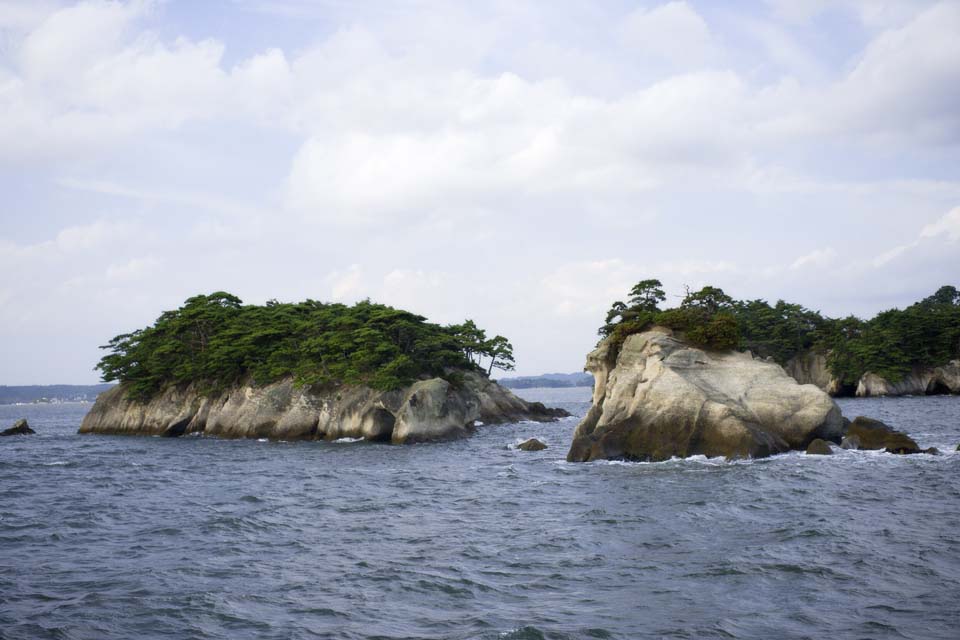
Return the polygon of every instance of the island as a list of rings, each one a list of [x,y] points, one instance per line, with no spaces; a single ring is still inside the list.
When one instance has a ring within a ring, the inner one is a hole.
[[[773,305],[762,299],[736,300],[717,287],[706,286],[697,291],[689,291],[678,308],[662,310],[657,306],[666,299],[659,279],[638,281],[626,302],[614,302],[599,333],[603,337],[633,333],[652,324],[688,331],[692,342],[744,352],[775,362],[801,384],[813,384],[833,396],[875,396],[960,394],[960,291],[952,285],[942,286],[934,293],[903,309],[888,309],[867,320],[851,315],[841,318],[832,318],[798,304],[778,300]]]
[[[452,439],[469,435],[477,426],[525,420],[552,421],[569,414],[521,399],[488,378],[493,369],[512,370],[514,362],[511,343],[500,334],[491,338],[472,321],[444,326],[428,322],[423,316],[365,300],[353,305],[318,302],[246,304],[230,293],[217,292],[189,298],[178,310],[163,312],[152,326],[116,337],[103,347],[107,352],[97,366],[104,380],[120,383],[99,396],[80,426],[80,433],[166,436],[202,435],[232,438],[263,438],[289,440],[328,440],[355,438],[399,444]]]
[[[658,279],[642,280],[632,289],[629,303],[615,302],[599,332],[603,338],[587,358],[586,368],[595,378],[591,408],[576,429],[567,459],[574,462],[608,459],[655,461],[698,455],[733,458],[759,458],[798,449],[814,454],[830,453],[830,443],[856,448],[878,448],[894,453],[936,453],[933,449],[922,450],[912,439],[888,426],[860,417],[850,422],[827,392],[815,384],[803,384],[781,366],[816,348],[828,348],[827,363],[836,374],[903,376],[914,366],[955,353],[960,332],[960,294],[948,287],[904,312],[888,312],[875,322],[833,321],[795,305],[735,301],[718,288],[709,286],[687,294],[678,308],[659,309],[666,297]],[[916,332],[944,339],[906,357],[900,350],[880,354],[874,349],[877,340],[892,340],[891,326],[900,328],[904,345],[921,348]],[[946,322],[926,322],[930,316]]]

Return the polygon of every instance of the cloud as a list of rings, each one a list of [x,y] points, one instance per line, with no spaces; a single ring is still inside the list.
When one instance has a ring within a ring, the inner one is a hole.
[[[715,63],[721,51],[715,43],[707,23],[687,2],[674,1],[650,9],[638,8],[628,15],[618,29],[618,36],[626,48],[638,55],[640,64],[660,63],[673,67],[697,67]]]
[[[955,36],[960,30],[960,5],[953,3],[939,3],[922,12],[905,25],[884,31],[867,46],[848,75],[836,88],[835,92],[819,111],[819,115],[828,109],[836,113],[832,120],[834,128],[848,132],[858,132],[899,140],[912,138],[954,144],[960,141],[960,50],[960,40]]]
[[[446,322],[472,317],[491,331],[512,337],[525,371],[576,368],[608,306],[641,277],[661,277],[676,304],[686,285],[716,284],[737,297],[783,297],[835,313],[865,313],[916,299],[957,276],[958,126],[957,3],[899,2],[783,3],[717,8],[694,2],[646,3],[640,10],[617,3],[454,3],[423,0],[396,6],[299,0],[238,0],[211,14],[166,2],[5,3],[0,0],[0,185],[7,205],[0,214],[8,231],[0,242],[0,344],[24,344],[58,362],[47,336],[83,332],[83,346],[142,325],[197,291],[231,290],[250,302],[311,297],[351,302],[366,295]],[[98,354],[94,347],[77,356],[85,376]]]
[[[916,239],[910,242],[896,246],[882,253],[872,261],[873,267],[882,267],[916,250],[925,244],[929,245],[931,241],[944,239],[951,244],[956,243],[960,238],[960,207],[956,207],[945,214],[937,220],[924,226]]]
[[[960,242],[960,206],[948,212],[941,218],[933,223],[926,225],[921,231],[920,238],[934,238],[942,235],[947,237],[947,240],[952,243]]]
[[[798,258],[790,265],[790,269],[795,270],[811,267],[821,268],[829,265],[837,258],[837,253],[831,246],[823,249],[818,249]]]
[[[331,300],[340,301],[352,302],[360,299],[364,291],[364,274],[362,268],[359,264],[353,264],[343,270],[339,270],[329,273],[325,280],[329,287]]]

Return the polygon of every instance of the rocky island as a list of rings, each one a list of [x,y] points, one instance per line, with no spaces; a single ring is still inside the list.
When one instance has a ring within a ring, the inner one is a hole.
[[[669,328],[654,326],[650,330],[628,336],[620,346],[612,339],[604,340],[588,357],[586,367],[596,379],[591,410],[576,429],[568,461],[611,459],[659,460],[696,455],[733,458],[762,457],[806,447],[816,438],[839,442],[845,425],[839,408],[827,394],[811,385],[799,385],[775,363],[754,359],[751,354],[732,351],[708,351],[683,342]]]
[[[872,327],[857,320],[828,321],[817,314],[779,301],[773,308],[763,301],[738,302],[714,286],[688,293],[679,308],[660,310],[665,295],[658,280],[642,280],[632,289],[629,303],[615,302],[599,332],[603,338],[587,358],[586,368],[595,378],[592,407],[576,429],[568,457],[569,462],[602,459],[659,460],[696,455],[732,457],[763,457],[792,450],[824,453],[844,439],[850,448],[885,449],[892,453],[935,453],[933,449],[921,450],[912,439],[881,423],[862,418],[849,422],[827,392],[838,394],[852,371],[861,379],[858,395],[878,395],[918,387],[929,393],[931,388],[959,391],[956,362],[946,367],[920,369],[927,360],[957,353],[960,333],[960,295],[953,287],[944,287],[933,296],[904,312],[890,312]],[[923,355],[907,357],[892,353],[876,353],[875,341],[891,339],[890,327],[912,322],[929,335],[940,337]],[[896,378],[897,388],[863,367],[873,366]],[[825,345],[833,345],[830,358],[810,356]],[[924,318],[932,317],[949,321],[930,324]]]
[[[105,348],[111,352],[97,365],[106,380],[117,380],[121,384],[100,395],[80,426],[80,433],[176,436],[195,434],[233,438],[310,439],[362,438],[399,444],[459,438],[468,435],[477,425],[524,420],[551,421],[568,413],[525,401],[488,379],[493,368],[512,369],[512,345],[500,335],[490,339],[472,321],[444,327],[426,322],[422,316],[365,301],[351,306],[310,301],[294,304],[243,305],[235,296],[220,292],[189,299],[179,310],[164,313],[152,327],[114,338]]]

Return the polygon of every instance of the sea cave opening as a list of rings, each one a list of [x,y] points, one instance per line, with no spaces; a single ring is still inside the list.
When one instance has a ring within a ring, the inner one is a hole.
[[[952,393],[950,389],[942,380],[934,379],[929,383],[925,392],[926,395],[949,395]]]

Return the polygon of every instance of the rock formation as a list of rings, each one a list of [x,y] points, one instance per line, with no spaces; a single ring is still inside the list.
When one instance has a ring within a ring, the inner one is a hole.
[[[855,386],[844,387],[832,374],[828,368],[826,354],[814,351],[805,351],[791,358],[784,366],[785,371],[801,384],[813,384],[831,395],[854,395],[861,397],[915,395],[960,394],[960,361],[956,360],[939,367],[916,367],[900,381],[893,382],[871,372],[865,373]]]
[[[122,384],[100,395],[81,424],[80,433],[154,435],[170,437],[197,434],[229,438],[316,439],[362,438],[399,444],[459,438],[470,434],[476,420],[487,424],[526,420],[549,421],[569,414],[559,409],[548,409],[539,403],[528,403],[481,375],[467,371],[458,387],[440,378],[419,381],[403,389],[386,392],[360,386],[345,386],[324,389],[298,388],[290,377],[264,386],[236,385],[214,394],[203,393],[196,385],[170,387],[146,401],[131,400]]]
[[[840,442],[843,420],[839,409],[828,395],[812,385],[800,385],[775,363],[755,359],[748,352],[707,352],[684,343],[668,329],[656,327],[648,331],[627,337],[620,348],[608,337],[587,358],[586,369],[595,375],[593,406],[578,426],[567,458],[570,462],[603,459],[661,460],[694,455],[737,457],[762,457],[792,449],[804,449],[816,438]]]
[[[0,436],[27,435],[37,433],[32,429],[30,428],[26,419],[19,419],[9,428],[0,432]]]
[[[818,438],[812,441],[808,446],[805,452],[808,455],[832,455],[833,451],[830,445],[827,441]]]
[[[841,395],[842,386],[839,380],[833,376],[827,365],[827,360],[825,354],[810,350],[799,353],[784,364],[784,370],[800,384],[812,384],[833,396]]]
[[[916,368],[897,382],[891,382],[873,373],[866,373],[859,381],[856,392],[857,397],[919,395],[960,394],[960,361],[955,360],[944,366],[932,368]]]
[[[905,454],[920,453],[922,452],[916,442],[904,433],[898,431],[878,420],[860,416],[854,419],[847,428],[845,441],[856,441],[856,448],[862,450],[876,450],[883,449],[890,453]]]
[[[523,451],[540,451],[549,447],[546,444],[538,439],[534,438],[531,438],[517,445],[517,448]]]

